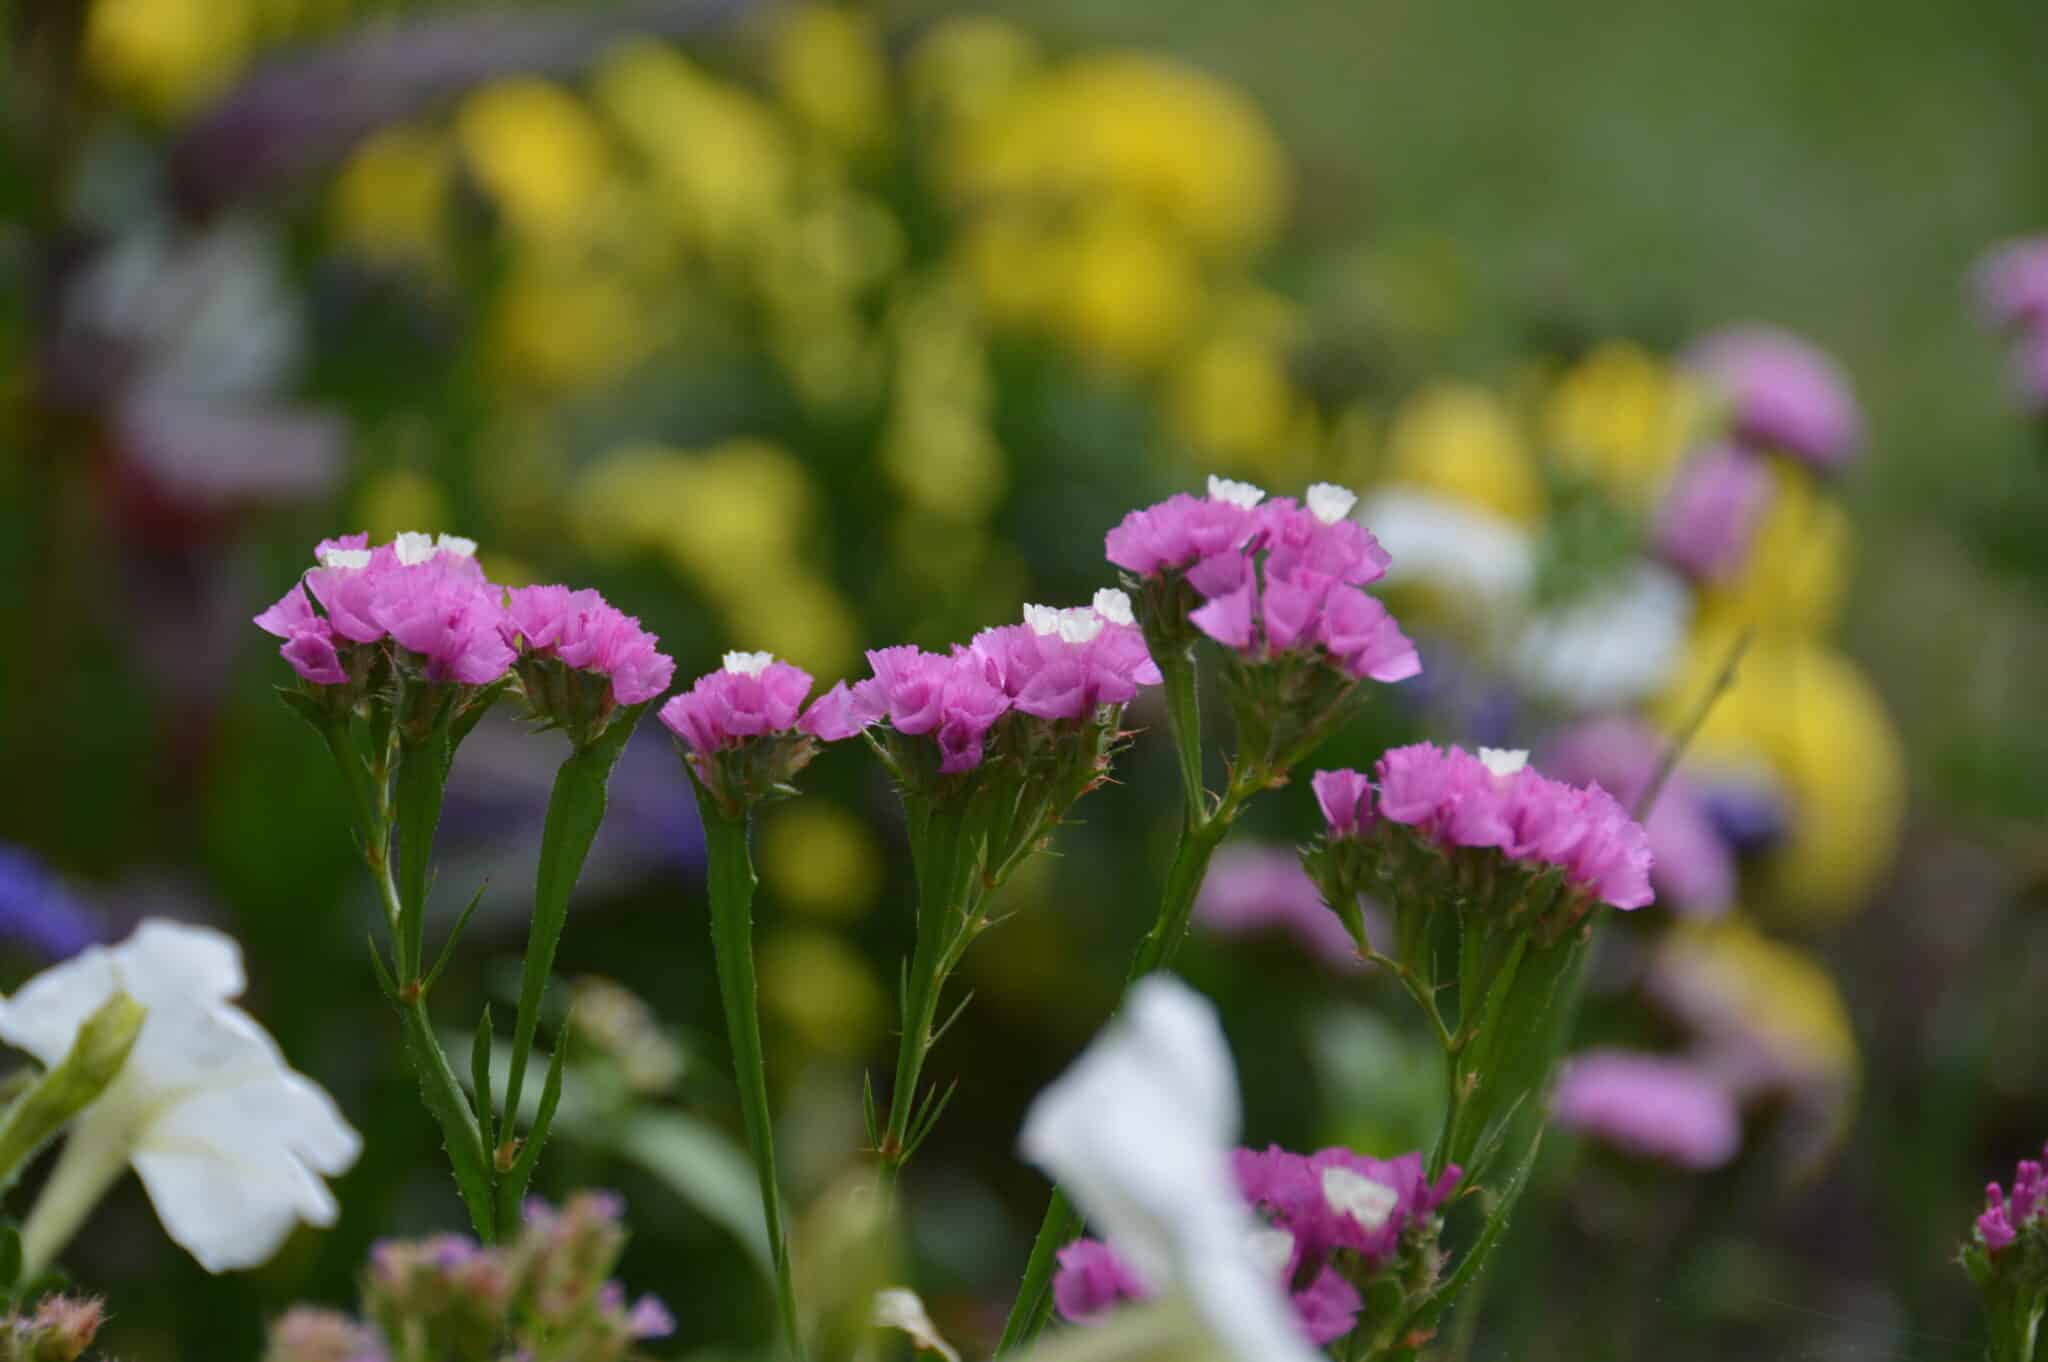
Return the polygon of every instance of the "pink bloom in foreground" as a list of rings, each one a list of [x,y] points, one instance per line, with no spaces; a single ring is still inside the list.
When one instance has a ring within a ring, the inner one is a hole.
[[[1363,773],[1349,769],[1316,771],[1311,778],[1311,786],[1323,814],[1330,840],[1356,839],[1372,820],[1371,787],[1368,779]]]
[[[1452,1165],[1432,1184],[1425,1176],[1422,1155],[1412,1152],[1390,1160],[1373,1159],[1343,1148],[1330,1148],[1303,1156],[1272,1146],[1265,1150],[1239,1149],[1232,1157],[1237,1180],[1247,1200],[1268,1213],[1274,1225],[1293,1237],[1293,1252],[1288,1267],[1290,1277],[1339,1249],[1351,1251],[1375,1266],[1386,1263],[1397,1253],[1403,1232],[1431,1216],[1450,1198],[1462,1173]]]
[[[1717,916],[1733,904],[1737,864],[1701,795],[1682,772],[1674,772],[1666,782],[1643,824],[1653,861],[1651,876],[1659,901],[1682,913],[1695,916]],[[1654,777],[1662,758],[1665,739],[1645,725],[1624,717],[1589,720],[1561,734],[1544,749],[1545,767],[1561,779],[1575,783],[1597,783],[1617,800],[1633,806]]]
[[[1835,471],[1857,457],[1863,440],[1862,417],[1846,373],[1830,356],[1803,339],[1771,326],[1746,325],[1715,332],[1696,345],[1687,361],[1711,380],[1730,404],[1734,435],[1747,444],[1788,453],[1823,471]]]
[[[873,676],[852,686],[849,696],[835,700],[828,721],[834,728],[863,717],[870,723],[886,718],[897,732],[913,736],[932,735],[942,752],[941,772],[957,773],[980,765],[986,733],[1010,707],[1009,696],[986,675],[984,660],[963,649],[950,656],[927,653],[909,644],[868,652]]]
[[[1594,1050],[1574,1057],[1563,1069],[1551,1102],[1554,1118],[1562,1126],[1601,1140],[1629,1154],[1694,1170],[1714,1169],[1730,1161],[1740,1147],[1741,1129],[1735,1102],[1725,1088],[1698,1066],[1676,1058],[1615,1050]]]
[[[658,651],[659,639],[641,627],[639,620],[614,608],[596,590],[572,590],[560,584],[512,589],[500,627],[508,642],[519,642],[529,654],[556,658],[568,666],[609,678],[614,702],[628,706],[651,700],[667,689],[673,678],[674,660]]]
[[[1975,1226],[1988,1253],[1994,1256],[2011,1246],[2028,1224],[2048,1214],[2048,1175],[2041,1161],[2023,1160],[2018,1165],[2009,1199],[2002,1187],[1996,1182],[1986,1185],[1986,1210],[1975,1220]],[[2044,1160],[2048,1160],[2048,1149],[2044,1149]]]
[[[1015,710],[1050,722],[1090,717],[1102,705],[1123,705],[1135,698],[1138,687],[1160,684],[1161,676],[1136,625],[1129,600],[1121,590],[1099,591],[1092,606],[1063,609],[1026,605],[1024,623],[985,629],[964,649],[955,649],[955,661],[978,667],[985,680],[1002,690]]]
[[[798,729],[804,701],[812,686],[812,676],[793,665],[775,660],[769,653],[727,653],[720,670],[701,676],[688,691],[670,698],[658,712],[659,720],[697,755],[703,758],[740,745],[746,740]]]
[[[1262,494],[1251,495],[1256,489],[1240,490],[1244,485],[1211,478],[1211,495],[1203,499],[1179,493],[1156,505],[1131,512],[1105,538],[1106,557],[1112,563],[1141,576],[1156,576],[1168,571],[1185,570],[1206,559],[1237,554],[1260,528],[1254,509]]]
[[[1671,482],[1655,519],[1656,550],[1668,562],[1699,580],[1721,583],[1737,573],[1748,559],[1755,530],[1771,499],[1772,485],[1769,468],[1756,456],[1733,445],[1718,445],[1690,456]]]

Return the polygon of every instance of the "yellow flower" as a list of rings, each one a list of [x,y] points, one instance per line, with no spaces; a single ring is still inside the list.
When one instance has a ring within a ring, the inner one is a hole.
[[[644,358],[655,337],[649,325],[648,297],[622,274],[589,264],[534,252],[517,259],[494,303],[491,325],[498,358],[512,378],[544,388],[570,390],[595,386],[620,375]]]
[[[890,120],[888,77],[879,33],[870,17],[839,5],[808,4],[786,11],[774,28],[770,53],[771,80],[782,101],[809,130],[833,147],[848,152],[872,151],[887,142]]]
[[[1858,1050],[1845,1003],[1831,974],[1817,958],[1796,947],[1771,940],[1737,913],[1717,921],[1676,923],[1659,949],[1657,969],[1680,977],[1687,995],[1724,1011],[1767,1044],[1773,1057],[1790,1069],[1824,1080],[1853,1083],[1859,1068]]]
[[[1858,911],[1892,862],[1904,809],[1905,771],[1902,745],[1880,699],[1852,663],[1820,645],[1789,636],[1758,635],[1733,682],[1709,712],[1694,743],[1702,764],[1763,764],[1787,795],[1790,822],[1784,845],[1772,854],[1768,867],[1766,907],[1789,920],[1820,924]],[[1662,708],[1667,721],[1676,723],[1692,712],[1725,659],[1731,634],[1696,635],[1682,679]]]
[[[1546,498],[1542,481],[1511,413],[1494,393],[1477,385],[1442,384],[1419,392],[1397,408],[1388,433],[1383,480],[1425,489],[1486,509],[1518,524],[1531,526],[1544,518]]]
[[[240,69],[250,41],[250,15],[244,0],[93,0],[82,40],[83,64],[100,85],[155,115],[174,117],[221,90]]]
[[[1629,341],[1610,341],[1600,345],[1558,379],[1544,406],[1544,432],[1551,451],[1561,467],[1598,483],[1625,505],[1647,509],[1661,490],[1680,457],[1700,433],[1707,405],[1696,384],[1672,367]]]
[[[865,960],[833,933],[804,927],[766,935],[759,950],[759,975],[762,997],[772,1015],[790,1028],[811,1049],[834,1057],[852,1058],[864,1055],[880,1036],[888,1010],[886,997]]]
[[[1168,418],[1176,434],[1222,471],[1256,473],[1276,482],[1301,481],[1314,454],[1315,413],[1293,386],[1283,350],[1245,334],[1217,334],[1202,342],[1179,366],[1167,397]]]
[[[456,137],[470,168],[495,201],[513,231],[534,240],[558,240],[572,236],[584,223],[590,206],[614,169],[604,130],[582,102],[557,85],[539,78],[521,77],[489,84],[465,99],[455,118]]]
[[[1201,286],[1193,260],[1175,239],[1128,213],[1097,214],[1073,241],[1066,274],[1053,304],[1057,308],[1055,325],[1072,344],[1099,362],[1114,367],[1143,370],[1156,365],[1178,347],[1201,302]]]
[[[763,879],[771,891],[795,910],[829,917],[856,917],[872,907],[881,886],[882,854],[865,822],[840,806],[812,799],[776,808],[762,823],[760,846]]]
[[[1016,25],[989,15],[968,15],[941,20],[918,42],[909,59],[907,73],[909,99],[914,109],[953,130],[976,124],[1002,106],[1023,79],[1037,67],[1041,55],[1037,40]]]
[[[329,219],[337,239],[345,246],[373,259],[432,267],[442,262],[448,227],[448,194],[451,157],[447,142],[438,132],[414,125],[395,124],[373,133],[354,151],[338,173],[330,195]]]
[[[1738,629],[1746,625],[1775,631],[1825,632],[1837,617],[1852,565],[1853,527],[1845,507],[1828,495],[1808,471],[1783,460],[1771,460],[1775,485],[1768,509],[1756,527],[1749,558],[1737,578],[1702,591],[1702,616],[1714,627]]]
[[[695,246],[720,259],[744,259],[787,212],[793,177],[793,158],[786,131],[772,109],[759,98],[735,86],[712,79],[670,47],[644,39],[623,45],[596,72],[593,99],[649,169],[656,197],[676,231]]]

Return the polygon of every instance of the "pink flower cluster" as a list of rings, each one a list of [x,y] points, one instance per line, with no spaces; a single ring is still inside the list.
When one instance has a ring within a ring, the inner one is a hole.
[[[941,772],[952,774],[979,766],[988,732],[1010,710],[1051,722],[1091,718],[1101,706],[1128,704],[1139,687],[1161,682],[1123,591],[1098,591],[1091,606],[1062,609],[1027,604],[1023,623],[985,629],[967,644],[942,655],[903,645],[867,652],[873,675],[849,688],[842,683],[819,701],[821,737],[839,738],[886,720],[899,734],[932,736],[942,754]]]
[[[1204,602],[1189,614],[1190,622],[1210,638],[1255,659],[1319,649],[1351,676],[1389,682],[1406,679],[1421,670],[1416,652],[1382,605],[1359,589],[1383,577],[1391,559],[1370,532],[1349,518],[1357,498],[1345,489],[1328,484],[1312,485],[1302,503],[1286,497],[1267,500],[1260,488],[1212,477],[1207,499],[1180,494],[1154,506],[1131,512],[1105,539],[1108,560],[1141,577],[1156,578],[1179,572]]]
[[[2009,335],[2013,343],[2014,384],[2023,401],[2037,411],[2048,411],[2048,236],[2013,241],[1993,251],[1976,268],[1974,280],[1983,312],[1990,326]]]
[[[1741,1124],[1734,1099],[1723,1084],[1699,1065],[1668,1056],[1609,1049],[1589,1051],[1574,1057],[1563,1070],[1552,1098],[1552,1113],[1559,1125],[1594,1137],[1635,1156],[1701,1171],[1720,1167],[1733,1158],[1741,1143]]]
[[[1644,829],[1598,783],[1580,787],[1549,779],[1526,765],[1527,754],[1482,748],[1477,756],[1459,748],[1420,743],[1387,751],[1376,765],[1377,818],[1407,827],[1441,848],[1495,849],[1506,859],[1524,865],[1558,867],[1573,886],[1619,909],[1633,909],[1651,902],[1652,855]],[[1372,822],[1359,772],[1319,773],[1313,780],[1334,838],[1360,835]]]
[[[1263,1152],[1242,1148],[1232,1154],[1236,1177],[1246,1202],[1264,1214],[1268,1226],[1261,1245],[1271,1250],[1273,1274],[1285,1284],[1304,1336],[1321,1347],[1351,1332],[1363,1303],[1359,1290],[1333,1260],[1337,1252],[1349,1252],[1368,1273],[1386,1265],[1398,1252],[1403,1233],[1431,1217],[1451,1195],[1461,1174],[1453,1166],[1432,1185],[1425,1179],[1420,1153],[1381,1162],[1338,1147],[1302,1156],[1273,1147]],[[1147,1299],[1155,1290],[1105,1243],[1084,1237],[1061,1249],[1053,1288],[1059,1314],[1071,1322],[1088,1323],[1122,1301]]]
[[[557,659],[570,668],[609,677],[613,701],[622,706],[637,705],[660,695],[672,683],[674,660],[658,651],[658,639],[641,627],[639,620],[612,607],[596,590],[573,590],[561,584],[520,588],[510,590],[500,629],[508,643],[522,645],[528,655]]]
[[[699,757],[709,757],[751,739],[795,730],[829,741],[848,735],[837,721],[845,697],[842,685],[803,709],[814,680],[808,673],[765,652],[725,654],[721,669],[700,677],[688,691],[670,698],[657,713],[660,721]]]
[[[1737,872],[1735,856],[1700,792],[1682,771],[1670,775],[1643,824],[1653,858],[1652,883],[1661,904],[1687,916],[1712,917],[1726,912],[1735,899]],[[1598,783],[1620,801],[1633,804],[1654,780],[1665,744],[1656,732],[1640,722],[1618,716],[1588,720],[1553,738],[1543,750],[1544,765],[1559,778],[1574,783]]]
[[[1987,1252],[1994,1256],[2011,1246],[2028,1224],[2048,1216],[2048,1173],[2040,1161],[2024,1160],[2018,1164],[2009,1199],[1998,1182],[1988,1184],[1986,1190],[1986,1210],[1974,1221],[1977,1231]],[[2044,1148],[2043,1160],[2048,1160],[2048,1148]]]
[[[339,685],[351,679],[341,653],[350,645],[372,645],[388,639],[419,657],[423,674],[431,681],[483,686],[505,675],[515,656],[504,636],[502,590],[486,580],[475,560],[475,542],[454,537],[404,533],[372,549],[364,533],[324,541],[316,548],[316,567],[255,621],[261,629],[285,640],[280,652],[303,680],[318,685]]]
[[[1751,324],[1718,331],[1698,343],[1687,356],[1689,364],[1704,375],[1729,403],[1734,436],[1753,448],[1784,452],[1826,473],[1840,469],[1861,453],[1864,423],[1846,372],[1829,355],[1801,338],[1773,327]]]

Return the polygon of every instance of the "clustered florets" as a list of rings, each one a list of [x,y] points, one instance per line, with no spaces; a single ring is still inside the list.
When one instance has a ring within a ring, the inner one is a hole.
[[[1986,1209],[1975,1221],[1976,1232],[1986,1252],[1994,1257],[2014,1245],[2023,1230],[2048,1220],[2048,1175],[2042,1162],[2024,1159],[2018,1164],[2009,1198],[2001,1185],[1995,1182],[1986,1186]],[[2044,1158],[2048,1158],[2048,1149],[2044,1149]]]

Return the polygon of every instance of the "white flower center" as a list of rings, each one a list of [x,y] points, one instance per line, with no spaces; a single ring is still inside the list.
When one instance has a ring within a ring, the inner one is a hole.
[[[1347,518],[1357,503],[1357,495],[1344,487],[1327,483],[1316,483],[1308,487],[1305,498],[1307,507],[1318,521],[1326,525],[1332,525]]]
[[[465,537],[442,534],[436,538],[436,553],[448,553],[465,558],[474,558],[478,548],[477,541]]]
[[[1105,619],[1090,607],[1075,607],[1059,611],[1057,630],[1062,642],[1072,645],[1085,644],[1098,636],[1105,625]]]
[[[1250,509],[1258,505],[1266,495],[1264,490],[1251,484],[1211,475],[1208,480],[1208,494],[1211,499],[1226,502],[1244,509]]]
[[[735,652],[723,654],[723,670],[732,674],[759,678],[774,661],[773,653],[764,651],[754,652]]]
[[[1111,588],[1102,588],[1095,593],[1092,603],[1094,612],[1110,623],[1122,626],[1129,626],[1135,623],[1134,613],[1129,596],[1122,590]]]
[[[1278,1280],[1284,1275],[1291,1260],[1295,1245],[1294,1237],[1288,1230],[1267,1226],[1253,1230],[1247,1237],[1249,1257],[1268,1278]]]
[[[1044,605],[1026,603],[1023,608],[1023,620],[1032,633],[1039,636],[1051,636],[1057,634],[1060,628],[1060,610]]]
[[[393,545],[399,563],[409,566],[426,562],[434,556],[436,549],[433,535],[421,532],[401,532],[394,538]]]
[[[1399,1194],[1393,1189],[1348,1168],[1335,1166],[1323,1169],[1321,1181],[1325,1199],[1334,1211],[1350,1216],[1369,1232],[1381,1229],[1399,1204]]]
[[[330,548],[316,551],[316,558],[322,567],[333,569],[360,569],[368,566],[372,553],[366,549],[342,549]]]
[[[1478,754],[1481,762],[1494,777],[1501,778],[1512,776],[1527,767],[1530,753],[1525,749],[1499,749],[1480,747]]]

